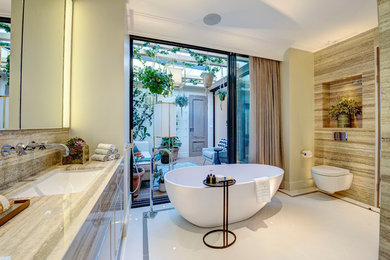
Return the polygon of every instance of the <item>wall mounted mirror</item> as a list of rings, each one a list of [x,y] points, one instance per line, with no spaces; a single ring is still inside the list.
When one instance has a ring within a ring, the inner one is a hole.
[[[0,45],[1,51],[0,106],[0,130],[59,128],[69,127],[70,66],[70,60],[72,12],[72,0],[0,0]],[[8,33],[6,25],[11,28]]]

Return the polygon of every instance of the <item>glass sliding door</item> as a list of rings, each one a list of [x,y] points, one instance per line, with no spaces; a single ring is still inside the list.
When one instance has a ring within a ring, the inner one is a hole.
[[[250,86],[249,63],[249,57],[237,55],[236,58],[236,124],[236,155],[237,163],[248,163],[249,147],[249,120],[250,98]]]
[[[223,51],[135,36],[131,36],[130,41],[131,48],[130,93],[130,125],[134,142],[137,152],[131,166],[131,181],[133,176],[139,176],[136,170],[144,173],[140,187],[138,197],[133,196],[133,207],[143,206],[149,202],[150,194],[148,190],[152,187],[152,199],[160,202],[167,201],[166,193],[158,192],[160,184],[158,181],[171,169],[212,164],[216,162],[214,146],[223,146],[223,150],[219,152],[219,159],[223,164],[228,162],[227,132],[228,100],[229,53]],[[163,148],[170,150],[174,159],[172,167],[166,153],[161,153],[157,156],[154,170],[149,167],[152,154],[157,150]],[[135,189],[137,185],[132,183],[130,188]]]

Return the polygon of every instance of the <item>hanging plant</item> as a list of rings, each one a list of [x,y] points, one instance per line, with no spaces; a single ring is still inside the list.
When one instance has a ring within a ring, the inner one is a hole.
[[[0,23],[0,28],[4,29],[8,34],[11,30],[10,25],[6,23]]]
[[[139,70],[135,75],[139,82],[141,82],[144,89],[148,89],[152,94],[157,94],[161,95],[166,96],[172,93],[173,89],[173,78],[172,74],[168,74],[168,73],[160,69],[156,69],[150,66],[146,66],[146,67]]]
[[[226,89],[218,89],[216,93],[217,96],[218,94],[220,101],[224,101],[226,97],[227,93]]]
[[[222,111],[222,104],[225,99],[226,99],[227,93],[226,89],[221,89],[221,88],[217,90],[215,95],[219,97],[220,103],[220,108]]]
[[[215,67],[211,67],[213,66],[206,65],[205,69],[206,71],[201,74],[201,76],[203,79],[203,83],[206,88],[210,88],[212,86],[215,75],[220,69],[221,68]]]
[[[175,102],[178,106],[182,108],[187,106],[188,104],[188,97],[187,97],[183,95],[179,95],[181,96],[177,96],[175,100]]]
[[[183,95],[180,95],[176,97],[175,102],[181,109],[181,114],[182,116],[182,111],[183,107],[189,106],[188,105],[189,102],[188,97],[187,97]]]

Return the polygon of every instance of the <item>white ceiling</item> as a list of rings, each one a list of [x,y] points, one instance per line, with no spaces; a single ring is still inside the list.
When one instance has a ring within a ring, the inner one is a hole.
[[[6,17],[10,17],[11,15],[11,0],[0,0],[0,16]]]
[[[133,34],[192,44],[238,52],[243,54],[256,55],[269,58],[282,59],[284,53],[287,48],[292,47],[313,52],[368,30],[377,26],[377,0],[163,0],[131,0],[129,4],[129,32]],[[213,26],[208,26],[203,23],[203,17],[210,13],[219,13],[223,19],[220,24]]]

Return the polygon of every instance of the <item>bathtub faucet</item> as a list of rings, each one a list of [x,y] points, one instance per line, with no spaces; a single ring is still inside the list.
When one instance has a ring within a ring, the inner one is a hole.
[[[160,152],[164,152],[168,153],[169,157],[169,170],[171,170],[171,165],[173,169],[173,158],[172,154],[168,149],[162,148],[156,148],[151,156],[150,163],[150,210],[146,215],[147,218],[154,218],[157,214],[158,213],[153,210],[153,188],[154,180],[153,176],[155,171],[155,161]]]

